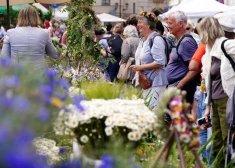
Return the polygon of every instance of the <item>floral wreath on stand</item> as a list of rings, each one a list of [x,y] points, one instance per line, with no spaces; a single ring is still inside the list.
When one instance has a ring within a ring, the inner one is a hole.
[[[140,15],[145,17],[151,21],[153,22],[157,22],[158,20],[158,19],[155,14],[151,12],[147,12],[143,10],[143,11],[140,12]]]

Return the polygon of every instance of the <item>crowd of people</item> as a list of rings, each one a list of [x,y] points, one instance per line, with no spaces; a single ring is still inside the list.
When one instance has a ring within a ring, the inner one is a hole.
[[[140,15],[131,15],[123,25],[125,34],[122,30],[117,34],[115,31],[111,31],[114,35],[118,35],[122,40],[115,44],[116,51],[121,51],[115,57],[117,63],[128,65],[131,70],[132,75],[125,79],[127,83],[131,83],[143,89],[143,97],[148,103],[150,108],[155,111],[157,107],[159,97],[164,90],[170,87],[176,87],[187,92],[186,101],[192,104],[192,110],[191,112],[194,116],[195,122],[203,116],[207,122],[200,126],[201,130],[200,135],[202,145],[206,143],[211,134],[211,124],[208,118],[212,117],[212,133],[218,132],[214,138],[212,146],[208,145],[208,149],[203,151],[202,156],[206,162],[211,163],[223,147],[222,155],[214,167],[223,167],[225,160],[225,150],[227,145],[228,127],[226,116],[226,106],[228,99],[233,97],[235,81],[235,73],[230,62],[225,56],[221,48],[222,40],[235,38],[235,21],[233,15],[223,15],[223,13],[217,13],[214,17],[206,18],[201,18],[194,26],[183,12],[177,11],[170,14],[166,20],[161,20],[157,19],[158,11],[151,12],[141,12]],[[97,38],[105,51],[108,53],[103,56],[115,55],[110,52],[113,47],[108,41],[113,37],[105,33],[108,31],[104,29],[102,34],[102,38]],[[231,57],[234,61],[235,51],[235,40],[230,40],[225,42],[225,50]],[[147,89],[142,83],[141,74],[145,74],[145,81],[150,80],[151,84]],[[112,76],[111,80],[118,78],[118,74],[121,69],[115,68],[115,78]],[[132,64],[126,64],[130,57],[134,58]],[[109,65],[106,76],[109,76]]]
[[[195,26],[182,11],[177,11],[170,14],[166,20],[162,20],[157,16],[161,13],[156,9],[151,12],[147,12],[143,11],[138,15],[133,14],[128,17],[125,23],[119,23],[114,25],[108,24],[103,28],[94,31],[94,39],[102,48],[96,51],[103,55],[103,59],[99,63],[99,67],[103,74],[105,80],[112,82],[120,80],[124,80],[127,85],[132,85],[143,89],[143,97],[148,103],[150,108],[155,111],[157,107],[159,97],[164,90],[170,87],[176,87],[187,92],[186,101],[192,104],[192,112],[196,122],[198,118],[205,117],[207,122],[210,115],[212,119],[212,132],[218,132],[213,141],[212,148],[212,154],[203,150],[202,157],[210,164],[209,158],[215,157],[219,152],[221,148],[226,147],[228,132],[228,125],[226,119],[226,104],[228,100],[233,97],[235,81],[235,72],[221,47],[223,42],[226,53],[234,60],[235,58],[235,40],[223,41],[226,39],[234,39],[235,35],[235,22],[234,17],[221,13],[217,14],[213,17],[199,19]],[[56,58],[56,50],[52,42],[51,37],[57,37],[62,47],[67,48],[67,36],[66,25],[57,23],[55,19],[44,22],[44,29],[39,27],[37,12],[31,7],[26,7],[19,12],[17,28],[6,31],[0,26],[0,49],[2,46],[1,57],[10,57],[14,63],[29,63],[38,72],[42,72],[47,66],[44,53],[53,58]],[[210,124],[203,124],[200,133],[202,145],[209,138],[209,128]],[[223,152],[223,157],[216,167],[223,167],[224,164],[225,152]],[[123,77],[120,73],[128,74]]]

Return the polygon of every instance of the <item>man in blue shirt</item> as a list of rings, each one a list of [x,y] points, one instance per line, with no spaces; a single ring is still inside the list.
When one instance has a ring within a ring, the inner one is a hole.
[[[169,83],[169,87],[173,87],[175,86],[182,90],[186,90],[187,92],[186,100],[190,103],[194,102],[193,101],[194,94],[196,89],[196,85],[197,85],[195,81],[193,81],[185,85],[183,83],[179,82],[185,77],[189,70],[188,67],[189,63],[197,48],[197,44],[193,38],[193,37],[186,33],[187,16],[184,13],[180,11],[176,11],[176,12],[171,13],[168,18],[168,24],[170,31],[170,33],[174,35],[178,43],[176,48],[173,48],[171,53],[170,56],[170,60],[166,68],[167,78]]]

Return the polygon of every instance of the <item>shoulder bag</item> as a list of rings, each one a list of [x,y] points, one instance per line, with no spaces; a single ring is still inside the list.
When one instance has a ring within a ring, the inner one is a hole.
[[[152,80],[149,79],[143,72],[144,71],[138,71],[139,79],[138,77],[139,81],[139,84],[141,87],[142,88],[145,90],[151,88],[152,86]],[[143,48],[141,48],[140,52],[137,59],[138,59],[139,64],[140,62],[140,57],[142,49]]]
[[[131,70],[130,68],[129,68],[134,60],[134,58],[130,56],[127,62],[128,63],[122,63],[122,59],[119,64],[120,66],[117,76],[118,79],[121,80],[128,80],[130,78]],[[130,49],[130,44],[127,39],[127,42],[129,46]]]

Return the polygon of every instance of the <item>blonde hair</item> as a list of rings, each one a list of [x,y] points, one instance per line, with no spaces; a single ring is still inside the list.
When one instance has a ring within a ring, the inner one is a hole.
[[[136,27],[131,25],[129,25],[125,27],[124,30],[123,35],[127,37],[138,37],[138,33]]]
[[[190,31],[193,32],[194,28],[193,24],[192,24],[191,20],[187,20],[186,29],[187,31],[187,28],[190,28]]]
[[[20,10],[18,17],[18,26],[21,27],[31,26],[32,27],[38,27],[40,23],[40,21],[38,15],[36,11],[33,7],[29,6],[26,7]]]
[[[209,18],[205,18],[199,23],[197,29],[198,27],[199,36],[202,43],[205,44],[214,43],[217,38],[224,37],[224,35],[225,35],[223,30],[217,19],[211,17]]]

